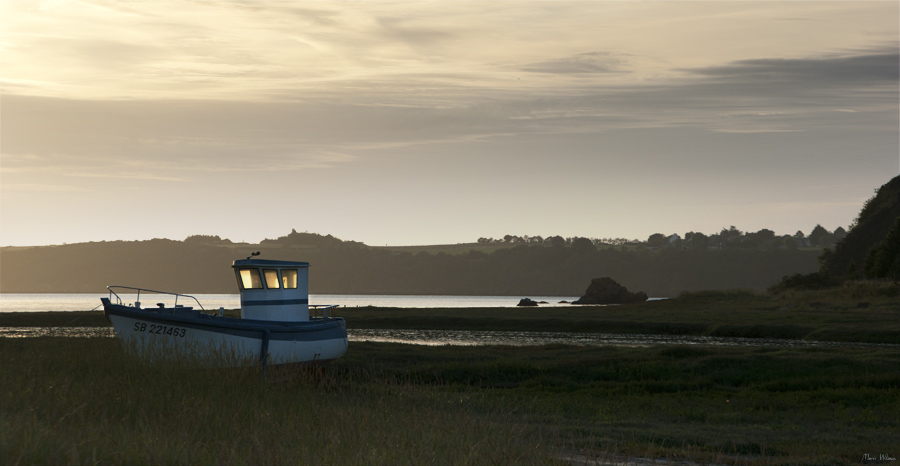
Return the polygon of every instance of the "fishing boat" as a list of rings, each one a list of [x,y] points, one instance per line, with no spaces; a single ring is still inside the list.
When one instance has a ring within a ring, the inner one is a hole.
[[[108,286],[109,296],[101,299],[106,316],[120,339],[140,354],[188,356],[203,358],[217,365],[236,366],[259,365],[264,366],[315,363],[324,363],[341,357],[347,350],[348,342],[344,318],[327,315],[336,305],[310,306],[308,295],[309,263],[251,258],[236,260],[232,264],[240,292],[240,317],[225,316],[222,308],[217,311],[207,311],[195,297],[183,294],[114,285]],[[164,296],[174,304],[158,303],[152,307],[142,307],[141,296]],[[135,300],[127,305],[120,295],[135,296]]]

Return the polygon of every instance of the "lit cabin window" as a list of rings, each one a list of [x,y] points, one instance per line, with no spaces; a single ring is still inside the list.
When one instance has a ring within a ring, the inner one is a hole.
[[[293,289],[297,288],[298,271],[294,269],[287,269],[282,271],[282,275],[283,287]]]
[[[265,277],[266,283],[266,287],[269,289],[276,289],[280,288],[279,283],[279,279],[277,270],[271,269],[264,269],[263,272]]]
[[[258,269],[240,269],[239,271],[241,283],[243,289],[259,289],[263,288],[262,283]]]

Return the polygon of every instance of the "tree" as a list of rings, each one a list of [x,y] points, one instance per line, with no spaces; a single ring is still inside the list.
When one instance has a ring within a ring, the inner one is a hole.
[[[703,233],[695,232],[689,232],[685,234],[684,241],[688,248],[694,250],[706,250],[708,246],[709,237]]]
[[[743,232],[732,225],[728,230],[724,229],[719,233],[720,241],[723,245],[730,245],[734,246],[738,244],[740,240],[743,235]]]
[[[772,244],[776,234],[771,230],[763,229],[756,232],[745,234],[741,242],[742,247],[749,248],[759,248],[768,249]]]
[[[869,276],[875,278],[886,278],[896,280],[900,279],[900,217],[898,217],[895,222],[887,237],[870,250],[866,258],[864,266],[865,273]]]
[[[571,245],[573,252],[580,254],[585,254],[594,252],[598,251],[596,247],[590,239],[579,237],[575,237],[572,241]]]
[[[733,240],[738,238],[744,233],[733,225],[727,230],[723,229],[720,233],[722,236],[728,238],[729,240]]]
[[[809,246],[809,242],[805,235],[802,231],[798,230],[793,236],[796,241],[797,247],[804,247]]]
[[[827,268],[831,273],[841,276],[845,276],[851,262],[855,263],[858,271],[865,271],[864,265],[867,257],[872,248],[886,238],[900,215],[900,176],[895,176],[887,183],[877,189],[875,195],[865,202],[858,216],[847,230],[846,236],[835,245],[835,253],[830,259]]]
[[[566,243],[565,239],[560,236],[553,236],[546,239],[545,242],[549,242],[552,247],[563,247],[567,244]]]
[[[822,225],[817,224],[810,234],[809,239],[810,243],[815,246],[825,246],[832,243],[832,234],[827,230],[821,226]]]
[[[662,247],[668,245],[668,238],[666,235],[659,233],[654,233],[648,237],[647,243],[648,247]]]
[[[790,235],[786,235],[782,237],[782,243],[785,248],[793,250],[799,247],[798,239],[795,237]]]
[[[228,239],[222,239],[217,235],[192,235],[185,238],[184,243],[203,244],[212,245],[227,244],[231,244],[231,241]]]
[[[847,231],[844,228],[840,226],[836,228],[832,234],[833,240],[836,243],[840,241],[847,235]]]
[[[755,234],[760,240],[765,241],[770,241],[774,240],[775,236],[776,236],[774,231],[767,229],[762,229],[755,233]]]

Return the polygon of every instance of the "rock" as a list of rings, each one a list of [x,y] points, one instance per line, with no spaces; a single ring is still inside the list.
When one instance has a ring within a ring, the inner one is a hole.
[[[571,304],[622,304],[640,302],[646,301],[649,297],[643,292],[632,293],[609,277],[594,278],[583,296]]]
[[[518,306],[525,306],[529,307],[538,306],[538,303],[529,298],[522,298],[517,305]]]

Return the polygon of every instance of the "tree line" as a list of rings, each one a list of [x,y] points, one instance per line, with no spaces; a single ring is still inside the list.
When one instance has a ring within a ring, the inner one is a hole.
[[[848,234],[844,227],[837,227],[834,231],[830,231],[818,224],[807,234],[800,230],[793,234],[778,235],[772,230],[764,229],[754,232],[744,232],[734,226],[723,228],[720,232],[707,235],[701,232],[690,231],[681,235],[674,233],[668,234],[654,233],[645,240],[620,238],[596,238],[552,236],[545,238],[541,236],[528,236],[506,235],[501,238],[481,237],[476,242],[480,244],[538,245],[557,246],[571,246],[582,247],[589,243],[595,246],[616,246],[627,245],[654,248],[672,247],[678,249],[704,250],[709,249],[790,249],[834,246]]]

